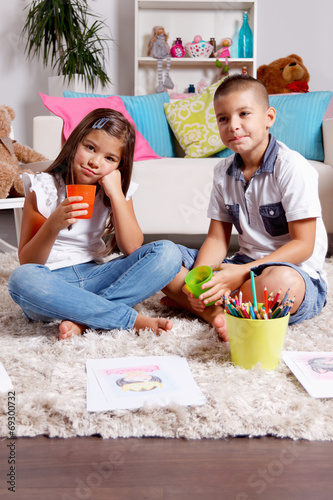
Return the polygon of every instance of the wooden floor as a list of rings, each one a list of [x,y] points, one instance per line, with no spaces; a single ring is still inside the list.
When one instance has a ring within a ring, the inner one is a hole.
[[[0,498],[22,500],[72,500],[76,499],[109,500],[250,500],[254,499],[267,500],[333,500],[333,476],[332,472],[333,442],[314,442],[269,438],[234,438],[223,440],[207,440],[191,441],[155,438],[104,440],[98,437],[63,439],[40,436],[35,438],[0,439]],[[10,472],[9,457],[15,457],[15,472],[11,478],[15,486],[15,494],[7,490],[6,477]]]

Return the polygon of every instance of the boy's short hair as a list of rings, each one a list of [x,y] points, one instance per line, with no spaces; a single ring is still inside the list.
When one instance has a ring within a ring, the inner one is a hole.
[[[269,98],[267,90],[263,83],[249,75],[238,74],[234,74],[229,76],[224,79],[216,90],[214,96],[214,101],[216,101],[219,97],[228,95],[229,94],[235,92],[245,91],[251,89],[254,93],[257,99],[263,106],[266,110],[270,106],[269,102]]]

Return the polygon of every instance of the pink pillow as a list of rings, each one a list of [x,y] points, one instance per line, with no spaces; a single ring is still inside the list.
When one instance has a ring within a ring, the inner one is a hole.
[[[152,149],[148,142],[136,128],[133,120],[127,111],[121,98],[117,96],[97,98],[69,98],[48,96],[40,93],[40,95],[46,108],[56,115],[62,118],[64,123],[63,128],[63,134],[65,141],[74,129],[87,114],[97,108],[109,108],[121,112],[135,128],[136,132],[136,141],[134,155],[134,161],[139,161],[160,158]]]

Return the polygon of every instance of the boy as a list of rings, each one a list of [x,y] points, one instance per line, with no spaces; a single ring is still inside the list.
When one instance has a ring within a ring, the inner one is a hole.
[[[215,165],[213,186],[208,211],[211,220],[208,234],[199,252],[180,246],[185,267],[164,291],[168,296],[162,299],[163,304],[182,306],[210,323],[224,341],[228,338],[222,306],[222,296],[242,292],[243,302],[253,301],[250,274],[251,269],[254,273],[258,302],[264,302],[264,286],[270,292],[280,292],[282,298],[288,292],[290,298],[295,297],[289,323],[296,323],[310,318],[319,313],[326,303],[327,288],[323,268],[327,247],[327,235],[323,224],[317,185],[317,172],[299,153],[292,151],[268,133],[276,118],[276,110],[270,106],[267,91],[263,84],[250,76],[237,74],[226,78],[217,89],[214,98],[214,106],[221,138],[224,144],[236,153]],[[209,264],[216,272],[211,280],[202,286],[203,292],[197,300],[188,292],[183,279],[190,268]],[[240,248],[238,253],[230,259],[226,259],[233,224],[237,228]],[[215,305],[206,307],[205,304],[215,300]]]

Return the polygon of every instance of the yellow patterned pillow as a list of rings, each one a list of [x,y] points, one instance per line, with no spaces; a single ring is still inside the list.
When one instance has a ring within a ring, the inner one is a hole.
[[[190,158],[199,158],[209,156],[219,152],[225,148],[220,138],[213,103],[213,99],[216,88],[218,87],[222,80],[220,80],[206,89],[203,93],[186,99],[178,100],[177,102],[164,104],[165,113],[169,124],[179,143],[185,152],[185,157]]]

